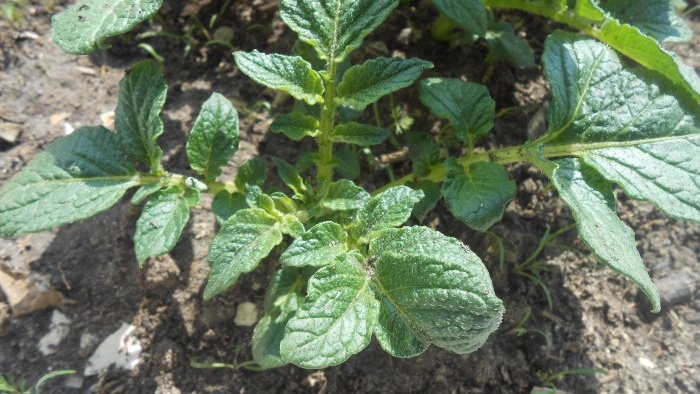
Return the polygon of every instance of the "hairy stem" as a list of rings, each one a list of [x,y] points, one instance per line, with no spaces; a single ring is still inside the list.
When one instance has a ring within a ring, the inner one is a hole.
[[[317,164],[317,177],[318,185],[326,184],[332,180],[333,172],[333,144],[332,135],[335,124],[335,114],[336,110],[335,95],[335,82],[337,67],[337,63],[331,61],[329,64],[326,77],[326,87],[324,101],[321,111],[320,132],[317,137],[317,141],[319,148],[319,158]]]

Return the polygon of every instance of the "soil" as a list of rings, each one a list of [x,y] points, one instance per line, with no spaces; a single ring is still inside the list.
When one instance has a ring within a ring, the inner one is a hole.
[[[61,378],[46,383],[44,393],[524,393],[549,382],[571,393],[665,393],[700,392],[700,302],[694,289],[700,274],[700,227],[668,218],[652,205],[633,201],[619,193],[619,213],[635,230],[640,252],[667,302],[660,314],[648,313],[650,306],[634,285],[595,261],[572,230],[555,239],[537,258],[540,276],[552,299],[551,309],[543,288],[517,274],[515,266],[533,253],[546,230],[561,230],[573,222],[571,215],[555,195],[542,174],[523,164],[509,168],[520,187],[503,220],[490,230],[504,241],[505,259],[501,265],[495,238],[471,231],[449,215],[441,204],[424,222],[464,241],[484,259],[507,310],[503,323],[481,350],[464,357],[433,347],[415,359],[393,359],[375,343],[342,365],[315,372],[290,366],[268,371],[192,368],[189,361],[240,363],[250,359],[252,328],[233,324],[238,304],[253,302],[261,312],[264,292],[274,261],[241,279],[233,289],[207,303],[200,297],[208,274],[207,248],[216,230],[212,214],[207,209],[196,209],[179,245],[168,255],[154,259],[140,270],[134,257],[132,236],[140,208],[130,205],[127,198],[108,213],[52,231],[0,241],[0,264],[9,269],[42,278],[71,301],[58,308],[70,321],[68,334],[48,357],[38,351],[39,340],[49,331],[51,309],[19,317],[2,315],[8,302],[0,292],[0,373],[34,381],[51,370],[74,369],[82,372],[97,343],[126,323],[134,325],[143,349],[138,365],[130,371],[113,368],[97,376]],[[211,1],[169,1],[156,19],[124,37],[112,40],[113,48],[85,57],[67,56],[50,40],[50,11],[35,2],[15,25],[0,20],[0,121],[21,124],[22,133],[16,143],[0,142],[0,185],[18,171],[49,142],[80,126],[107,123],[116,104],[119,81],[130,64],[149,55],[135,48],[137,42],[147,42],[165,58],[164,68],[170,88],[163,117],[167,131],[160,141],[166,153],[167,169],[188,174],[182,145],[200,105],[214,89],[233,100],[242,116],[242,144],[225,175],[231,178],[240,162],[260,154],[295,159],[300,151],[268,130],[273,108],[291,107],[291,100],[260,88],[237,71],[228,50],[219,46],[203,46],[203,33],[195,28],[188,38],[199,41],[186,56],[182,42],[164,38],[140,39],[136,34],[155,29],[180,33],[193,23],[192,13],[205,21],[224,3]],[[370,36],[357,57],[402,54],[434,61],[436,67],[427,73],[479,81],[486,72],[484,46],[433,42],[428,31],[416,30],[415,26],[427,26],[437,15],[426,0],[401,6],[379,30]],[[487,84],[501,110],[516,106],[516,111],[505,111],[484,146],[521,143],[528,136],[524,125],[550,100],[541,69],[522,71],[498,64]],[[279,22],[275,1],[240,0],[222,12],[226,25],[233,28],[236,48],[288,53],[295,36]],[[515,13],[502,16],[523,23],[524,32],[539,56],[545,35],[556,27],[543,20]],[[415,88],[409,88],[394,98],[415,117],[414,130],[432,130],[436,123],[419,104]],[[696,35],[691,43],[674,46],[688,64],[699,67],[700,21],[692,20]],[[366,187],[376,187],[386,181],[386,171],[365,168]],[[409,169],[406,163],[393,163],[393,171],[399,175]],[[401,149],[401,145],[381,147],[377,152],[386,153]],[[575,373],[579,369],[603,369],[599,374]],[[564,371],[562,379],[552,379],[551,375]],[[55,12],[67,4],[57,1]],[[530,310],[529,320],[519,324]]]

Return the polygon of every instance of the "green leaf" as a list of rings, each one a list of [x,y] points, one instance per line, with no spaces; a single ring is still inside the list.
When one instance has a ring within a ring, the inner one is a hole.
[[[277,168],[280,178],[295,194],[296,198],[304,198],[307,191],[303,179],[298,172],[295,167],[281,159],[277,158],[273,158],[273,163]]]
[[[293,112],[289,114],[279,116],[271,123],[271,131],[275,133],[282,133],[294,141],[299,141],[308,136],[312,137],[316,135],[320,126],[319,121],[315,117],[297,112]]]
[[[287,323],[295,314],[304,299],[301,293],[303,286],[306,281],[300,269],[282,267],[274,276],[268,288],[265,298],[265,314],[256,325],[252,340],[252,348],[253,358],[257,364],[264,368],[273,368],[282,366],[288,363],[280,356],[280,346]]]
[[[249,207],[246,200],[246,196],[242,193],[238,192],[231,193],[225,190],[223,190],[217,193],[212,202],[212,210],[218,223],[222,225],[233,215],[239,211]]]
[[[321,202],[321,207],[335,211],[343,211],[354,210],[362,208],[370,197],[369,193],[349,180],[342,179],[329,185],[328,193]]]
[[[382,128],[366,124],[353,122],[346,123],[337,125],[333,131],[332,138],[334,142],[352,144],[363,146],[370,146],[379,144],[385,141],[388,137],[388,131]]]
[[[333,162],[335,169],[341,177],[349,179],[355,179],[359,177],[361,170],[359,161],[356,153],[351,150],[346,146],[343,146],[335,151],[333,157]]]
[[[434,209],[442,197],[441,187],[433,181],[426,180],[415,183],[408,183],[407,186],[423,191],[425,197],[415,204],[412,214],[419,222],[423,222],[428,213]]]
[[[505,0],[484,0],[486,5],[493,7],[501,7],[518,9],[544,16],[559,22],[565,23],[603,42],[643,66],[659,73],[678,90],[686,92],[700,105],[700,79],[694,69],[680,62],[676,55],[663,49],[659,42],[653,38],[645,35],[636,27],[624,23],[608,15],[604,19],[595,23],[576,14],[574,9],[569,9],[566,5],[572,1],[532,0],[525,1]],[[591,0],[586,0],[584,5],[585,9],[592,9],[590,5]]]
[[[314,226],[298,238],[293,241],[284,253],[280,256],[280,261],[283,265],[297,267],[309,266],[318,267],[329,265],[338,257],[345,254],[348,250],[347,239],[347,234],[343,227],[333,222],[323,222]]]
[[[484,344],[490,334],[500,325],[504,310],[503,303],[496,296],[487,270],[479,258],[458,240],[448,237],[426,227],[406,227],[399,229],[387,229],[370,242],[370,256],[378,256],[375,275],[372,283],[381,304],[379,323],[374,331],[381,346],[389,353],[397,357],[411,357],[420,354],[430,343],[461,354],[471,353]]]
[[[414,190],[406,186],[393,187],[373,197],[358,211],[355,223],[354,236],[359,239],[364,239],[379,231],[389,228],[399,226],[408,220],[412,212],[414,205],[424,197],[423,191],[418,190]]]
[[[136,231],[134,237],[134,245],[137,259],[141,267],[149,257],[158,256],[170,252],[176,245],[190,217],[190,208],[199,202],[199,192],[195,189],[182,190],[178,187],[171,187],[152,196],[146,204],[136,224]]]
[[[80,0],[52,18],[52,32],[53,38],[57,45],[66,52],[77,55],[86,55],[97,49],[103,49],[108,46],[103,42],[109,37],[121,34],[130,30],[138,24],[154,15],[162,5],[163,0]]]
[[[433,67],[432,63],[419,59],[383,58],[379,57],[367,61],[360,65],[353,66],[344,73],[342,81],[337,88],[337,100],[343,105],[350,106],[358,110],[362,110],[367,106],[375,102],[386,95],[409,86],[419,78],[424,69],[428,69]]]
[[[340,364],[366,347],[369,343],[378,318],[379,304],[370,290],[361,255],[357,253],[350,253],[330,266],[323,267],[312,276],[308,283],[307,298],[295,315],[288,322],[285,334],[280,346],[282,359],[304,368],[318,369]]]
[[[534,52],[528,43],[516,35],[511,24],[506,22],[500,22],[489,26],[489,30],[486,32],[485,39],[489,48],[490,53],[495,59],[506,62],[515,67],[522,68],[531,68],[535,67],[535,59]]]
[[[139,185],[140,181],[131,163],[120,149],[115,135],[103,127],[82,127],[66,137],[57,139],[0,189],[0,234],[4,236],[14,236],[18,234],[46,230],[90,217],[111,207],[124,195],[127,189]]]
[[[247,190],[249,186],[262,186],[265,182],[267,177],[264,159],[261,157],[256,157],[249,160],[239,167],[234,183],[237,189],[243,191]]]
[[[204,298],[209,299],[231,287],[241,274],[253,271],[264,258],[282,241],[282,234],[275,218],[260,209],[244,209],[230,217],[213,240],[209,249],[209,262],[211,269],[208,282],[204,292]]]
[[[238,150],[239,140],[239,124],[238,115],[230,101],[221,94],[213,93],[209,99],[204,103],[187,140],[186,151],[191,168],[208,179],[213,179],[221,174],[221,167],[227,164],[229,158]]]
[[[547,137],[548,145],[543,152],[559,152],[563,155],[575,154],[595,168],[609,180],[619,184],[632,197],[651,201],[672,216],[700,222],[700,119],[696,106],[689,105],[670,95],[668,89],[647,71],[627,71],[614,52],[604,45],[591,40],[584,40],[569,34],[557,33],[548,39],[544,56],[545,70],[551,82],[554,99],[549,111],[550,130]]]
[[[615,209],[615,198],[609,183],[590,167],[581,164],[578,159],[563,159],[556,162],[558,166],[550,176],[561,198],[573,211],[581,237],[595,255],[608,266],[631,280],[640,287],[652,303],[653,312],[658,312],[660,308],[659,296],[654,285],[645,269],[644,264],[637,250],[633,231],[623,222],[618,218]]]
[[[515,182],[509,179],[505,166],[496,163],[478,162],[472,164],[466,169],[453,159],[449,159],[446,163],[448,170],[442,188],[442,192],[447,206],[451,213],[470,227],[478,231],[485,231],[495,223],[501,220],[507,205],[514,197],[516,192]]]
[[[440,147],[436,142],[434,137],[430,133],[415,131],[411,131],[406,134],[406,142],[409,149],[409,156],[411,159],[413,170],[418,176],[424,176],[429,174],[431,166],[440,162]]]
[[[662,42],[685,42],[691,40],[693,33],[689,26],[680,16],[676,11],[676,7],[668,0],[607,0],[600,3],[600,7],[606,11],[621,22],[629,24],[636,27],[644,34]]]
[[[310,105],[323,102],[324,85],[320,75],[312,69],[311,64],[299,57],[275,54],[265,54],[255,50],[251,52],[244,52],[240,51],[234,52],[234,58],[239,69],[245,74],[256,82],[272,89],[289,93],[292,97],[304,101]]]
[[[482,37],[486,34],[487,22],[487,13],[482,0],[433,0],[433,3],[440,12],[456,23],[468,33]]]
[[[301,40],[315,47],[320,58],[327,61],[338,63],[343,61],[348,53],[360,46],[364,38],[381,24],[398,4],[398,0],[282,0],[280,4],[280,14],[285,23],[298,34]]]
[[[475,140],[481,138],[493,128],[495,115],[495,102],[491,97],[486,87],[475,83],[464,82],[458,79],[432,78],[420,81],[420,100],[436,116],[448,119],[457,137],[463,141]]]
[[[159,115],[165,102],[167,91],[167,85],[155,62],[147,60],[138,63],[131,69],[121,81],[118,101],[115,113],[115,124],[117,135],[122,145],[133,161],[140,161],[154,169],[158,169],[163,155],[161,148],[157,145],[156,140],[163,132],[163,123]]]
[[[163,178],[159,181],[153,182],[142,185],[134,194],[131,200],[131,204],[137,205],[143,202],[149,197],[159,191],[162,190],[165,185]]]

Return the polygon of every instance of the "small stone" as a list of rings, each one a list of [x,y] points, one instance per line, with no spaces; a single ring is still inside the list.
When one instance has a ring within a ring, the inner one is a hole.
[[[51,288],[49,285],[39,278],[29,279],[20,274],[16,274],[4,269],[0,265],[0,288],[6,297],[13,314],[17,317],[28,314],[51,307],[58,307],[63,305],[66,300],[61,293]]]
[[[5,141],[11,144],[14,144],[22,133],[22,126],[18,124],[6,122],[4,123],[0,123],[0,139]]]
[[[45,356],[51,355],[56,352],[57,347],[70,332],[70,328],[71,320],[66,315],[55,309],[52,314],[49,332],[40,339],[38,346],[39,351]]]
[[[81,335],[80,339],[79,350],[79,354],[86,355],[91,352],[98,343],[99,342],[99,338],[93,334],[88,332],[86,332]]]
[[[656,282],[657,289],[661,298],[662,305],[671,306],[682,304],[691,300],[694,290],[694,282],[688,273],[682,271],[666,277]]]
[[[49,118],[49,122],[51,126],[55,126],[69,118],[71,115],[71,113],[65,112],[60,112],[62,113],[58,113],[52,114]]]
[[[142,346],[135,333],[136,327],[130,324],[122,323],[121,327],[116,331],[108,336],[97,348],[88,361],[84,373],[85,376],[91,376],[96,375],[106,370],[113,365],[120,369],[131,370],[140,362],[140,357]]]
[[[258,314],[256,305],[251,302],[244,302],[237,305],[236,315],[234,319],[234,324],[238,326],[243,326],[248,327],[252,326],[256,323]]]
[[[10,318],[10,309],[8,304],[4,302],[0,302],[0,336],[4,335],[3,334],[5,325],[9,322]]]
[[[66,378],[64,382],[64,386],[70,388],[74,389],[78,389],[82,388],[84,382],[84,378],[82,376],[74,374]]]
[[[656,366],[654,362],[644,357],[639,357],[638,360],[641,366],[642,366],[648,369],[654,369],[657,367]]]

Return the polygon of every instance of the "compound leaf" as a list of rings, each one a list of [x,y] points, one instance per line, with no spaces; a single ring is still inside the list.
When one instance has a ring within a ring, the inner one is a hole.
[[[337,125],[333,131],[332,136],[333,141],[340,143],[353,144],[361,146],[370,146],[379,144],[385,141],[389,135],[386,129],[362,123],[352,122]]]
[[[464,82],[458,79],[432,78],[420,81],[420,100],[432,113],[449,121],[457,137],[463,141],[474,141],[488,133],[494,127],[495,111],[495,102],[491,97],[486,87],[480,84]]]
[[[698,112],[694,105],[688,105],[670,94],[664,84],[656,81],[653,75],[643,71],[626,70],[614,52],[604,45],[591,40],[585,40],[569,34],[557,33],[548,39],[544,56],[545,70],[550,80],[554,97],[549,114],[550,128],[546,152],[561,152],[562,156],[574,153],[595,168],[609,180],[619,184],[632,197],[649,200],[674,217],[700,222],[700,131]]]
[[[282,133],[294,141],[299,141],[308,136],[315,136],[317,133],[320,126],[317,118],[297,112],[293,112],[289,114],[279,116],[271,123],[271,131],[275,133]]]
[[[177,186],[161,191],[152,196],[145,205],[141,215],[137,221],[134,239],[134,246],[138,262],[141,267],[148,258],[168,253],[172,250],[178,241],[190,217],[190,208],[199,202],[199,193],[194,189],[183,190]]]
[[[442,188],[442,194],[445,199],[446,204],[451,213],[470,227],[479,231],[485,231],[495,223],[501,220],[507,204],[514,198],[516,191],[515,182],[508,178],[507,172],[503,165],[495,163],[478,162],[471,164],[466,170],[453,159],[449,159],[446,163],[448,170]]]
[[[609,183],[591,168],[580,163],[579,159],[563,159],[556,162],[558,166],[550,176],[561,198],[572,209],[581,237],[595,255],[608,266],[631,280],[640,287],[652,303],[653,311],[658,312],[660,308],[659,296],[654,285],[645,269],[644,264],[637,250],[633,231],[623,222],[618,218],[615,209],[615,198]]]
[[[108,46],[103,42],[109,37],[121,34],[130,30],[138,24],[154,15],[162,5],[163,0],[80,0],[52,18],[52,30],[53,38],[57,45],[66,52],[77,55],[86,55],[97,49],[102,49]]]
[[[358,211],[355,223],[354,235],[358,238],[363,239],[378,231],[392,227],[400,226],[408,220],[412,212],[414,205],[424,197],[423,191],[412,189],[406,186],[397,186],[384,191],[368,200],[364,206]]]
[[[117,107],[115,113],[115,128],[120,142],[133,161],[140,161],[154,169],[159,168],[163,152],[156,142],[157,138],[163,133],[163,123],[159,115],[165,102],[167,91],[167,85],[155,62],[147,60],[138,63],[131,69],[121,81]]]
[[[475,35],[482,37],[486,34],[487,22],[487,13],[482,0],[433,0],[433,3],[439,11],[453,21],[462,28],[469,33]]]
[[[209,249],[209,262],[211,269],[208,282],[204,292],[204,298],[209,299],[231,287],[241,274],[250,272],[256,268],[261,260],[267,256],[272,250],[277,245],[282,241],[282,234],[276,219],[261,209],[245,209],[238,212],[229,218],[215,237],[212,242]]]
[[[131,163],[120,149],[115,135],[103,127],[81,127],[70,135],[56,140],[0,189],[0,235],[11,236],[21,233],[42,231],[90,217],[111,207],[123,196],[126,190],[141,183]]]
[[[378,57],[367,61],[360,65],[353,66],[343,74],[342,82],[337,87],[338,100],[341,104],[361,110],[388,94],[409,86],[420,77],[422,71],[433,67],[432,63],[419,59],[384,58]]]
[[[338,63],[343,61],[348,53],[360,46],[364,38],[381,24],[398,4],[399,0],[283,0],[280,4],[280,14],[285,23],[298,34],[301,40],[315,47],[320,58],[327,61]]]
[[[369,193],[349,180],[342,179],[329,185],[327,194],[321,202],[322,207],[335,211],[343,211],[354,210],[362,208],[370,197]]]
[[[209,99],[204,103],[191,131],[188,138],[186,148],[188,158],[191,168],[208,179],[216,178],[221,172],[221,167],[227,164],[229,158],[238,150],[239,140],[239,124],[238,115],[230,101],[221,94],[213,93]]]
[[[284,335],[287,322],[292,318],[303,301],[304,297],[301,293],[302,287],[306,280],[299,269],[284,267],[273,276],[265,297],[265,314],[257,324],[255,328],[252,340],[252,351],[253,357],[257,364],[264,368],[273,368],[285,365],[287,362],[280,356],[280,344]]]
[[[347,239],[347,234],[343,227],[333,222],[323,222],[314,226],[292,242],[285,252],[280,256],[280,261],[283,265],[297,267],[309,266],[320,267],[331,264],[338,257],[345,254],[348,250]]]
[[[320,75],[312,69],[311,64],[299,57],[276,54],[265,54],[255,50],[251,52],[238,51],[233,53],[237,65],[241,71],[256,82],[273,89],[289,93],[292,97],[304,101],[310,105],[323,102],[324,85]]]
[[[682,42],[689,41],[692,37],[692,31],[686,22],[680,17],[673,2],[668,0],[608,0],[600,2],[600,7],[606,11],[612,16],[621,22],[637,27],[642,33],[655,39],[662,42]]]
[[[496,296],[487,270],[479,258],[464,245],[457,240],[425,227],[406,227],[386,230],[370,241],[370,256],[377,256],[376,271],[372,284],[381,304],[379,323],[375,329],[375,334],[384,350],[397,357],[410,357],[418,355],[431,343],[460,354],[470,353],[484,344],[488,337],[500,324],[504,311],[503,303]]]
[[[379,314],[379,304],[369,287],[369,280],[365,272],[361,254],[351,252],[334,264],[322,268],[313,275],[308,283],[307,298],[295,315],[289,320],[280,348],[283,359],[301,367],[318,369],[340,364],[363,349],[369,344]]]

